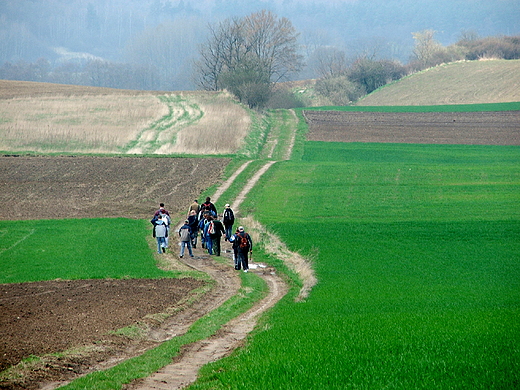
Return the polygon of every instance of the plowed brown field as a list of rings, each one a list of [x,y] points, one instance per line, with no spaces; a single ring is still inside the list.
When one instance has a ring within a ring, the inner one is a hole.
[[[321,111],[308,111],[303,112],[309,125],[307,140],[333,142],[371,142],[441,144],[512,145],[520,145],[520,111],[489,112],[447,113],[387,113],[365,112]]]

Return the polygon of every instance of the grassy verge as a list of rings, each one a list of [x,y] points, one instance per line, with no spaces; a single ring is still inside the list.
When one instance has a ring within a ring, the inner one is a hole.
[[[221,195],[219,199],[216,203],[217,209],[219,212],[224,209],[225,203],[232,203],[231,200],[235,199],[243,188],[260,167],[264,165],[265,161],[260,160],[256,160],[251,162],[236,178],[227,190]]]
[[[516,147],[328,144],[309,142],[302,162],[279,163],[268,172],[244,205],[256,204],[255,217],[280,235],[290,248],[313,258],[319,282],[306,301],[297,304],[286,298],[264,317],[262,326],[246,346],[231,357],[207,366],[192,389],[238,388],[340,388],[491,389],[514,388],[520,380],[520,255],[520,194],[520,149]]]

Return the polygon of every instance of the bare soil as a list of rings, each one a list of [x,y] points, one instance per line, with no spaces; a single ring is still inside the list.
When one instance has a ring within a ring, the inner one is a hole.
[[[165,203],[167,210],[174,215],[188,209],[189,205],[204,190],[217,181],[229,160],[212,158],[204,159],[176,158],[85,157],[68,157],[14,156],[0,156],[0,220],[9,220],[114,217],[141,218],[150,218],[161,202]]]
[[[127,280],[93,280],[55,281],[0,285],[0,327],[2,334],[0,341],[0,369],[4,369],[31,355],[41,356],[83,346],[92,346],[94,341],[109,348],[98,349],[97,358],[103,357],[108,351],[116,349],[124,344],[124,339],[117,336],[110,336],[109,332],[137,323],[142,327],[147,323],[154,324],[144,317],[148,314],[165,312],[169,308],[179,305],[182,299],[194,289],[201,287],[204,282],[191,279]],[[76,372],[80,371],[80,362],[65,362],[55,369]],[[56,374],[47,369],[46,375],[51,378]]]
[[[201,286],[201,281],[191,279],[173,280],[104,280],[58,281],[0,285],[0,370],[17,363],[24,358],[75,349],[80,352],[63,356],[48,356],[38,365],[32,366],[19,377],[0,380],[0,388],[13,389],[34,389],[50,381],[64,381],[90,371],[102,362],[117,361],[154,346],[159,341],[173,337],[176,326],[166,326],[165,331],[160,331],[164,324],[152,321],[150,315],[180,310],[170,321],[183,316],[179,323],[184,327],[198,318],[229,293],[223,288],[215,295],[217,287],[194,302],[194,306],[186,307],[186,298],[192,290]],[[0,219],[9,220],[106,217],[150,218],[160,202],[164,202],[172,215],[181,215],[201,191],[217,181],[227,163],[226,159],[72,157],[0,156]],[[131,325],[143,325],[149,334],[138,340],[107,333]],[[221,270],[219,285],[233,285],[234,275]],[[174,262],[175,255],[167,254],[169,261]]]
[[[437,144],[511,145],[520,145],[520,111],[489,112],[449,113],[386,113],[364,112],[322,111],[305,111],[304,115],[309,124],[308,140],[332,142],[371,142]]]

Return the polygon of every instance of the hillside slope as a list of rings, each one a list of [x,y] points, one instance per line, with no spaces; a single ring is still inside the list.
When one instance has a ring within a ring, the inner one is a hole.
[[[520,60],[491,60],[487,61],[473,61],[452,63],[435,67],[402,79],[396,82],[380,88],[359,101],[356,105],[360,106],[419,105],[462,104],[469,104],[515,102],[520,101]]]

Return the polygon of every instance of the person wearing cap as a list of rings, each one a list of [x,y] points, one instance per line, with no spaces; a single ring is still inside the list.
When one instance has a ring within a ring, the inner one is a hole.
[[[186,245],[188,249],[190,257],[194,257],[192,252],[191,241],[192,237],[191,236],[191,229],[189,225],[189,221],[185,220],[183,225],[179,230],[179,234],[181,242],[180,257],[181,258],[183,258]]]
[[[223,213],[223,219],[222,221],[224,225],[225,231],[225,239],[227,242],[232,235],[232,230],[234,223],[235,218],[234,215],[233,210],[231,209],[229,204],[225,204],[225,209]]]
[[[238,229],[238,234],[235,235],[234,245],[236,245],[238,254],[239,265],[241,264],[244,271],[247,273],[249,269],[248,262],[248,256],[252,251],[252,241],[250,236],[241,225]]]

